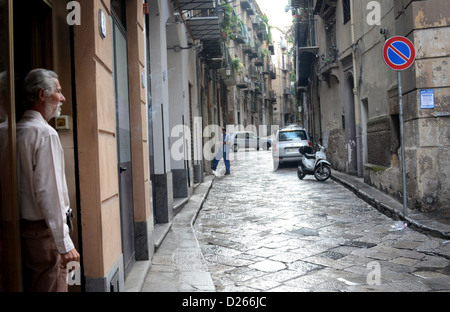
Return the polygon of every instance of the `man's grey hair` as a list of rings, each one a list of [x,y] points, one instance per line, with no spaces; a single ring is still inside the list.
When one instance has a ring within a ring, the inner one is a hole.
[[[27,101],[29,105],[37,101],[39,97],[40,90],[44,89],[44,95],[48,96],[53,93],[56,89],[56,84],[54,79],[58,79],[58,75],[54,72],[50,70],[44,69],[38,68],[40,69],[35,69],[29,72],[25,78],[24,85]]]

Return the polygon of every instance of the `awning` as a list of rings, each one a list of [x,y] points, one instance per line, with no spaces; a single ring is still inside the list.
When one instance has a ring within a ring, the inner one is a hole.
[[[215,0],[176,0],[174,1],[175,7],[175,9],[188,10],[198,10],[211,9],[215,7]]]
[[[211,17],[196,17],[187,19],[186,22],[195,40],[208,40],[221,39],[221,31],[219,23],[219,19],[216,15]]]

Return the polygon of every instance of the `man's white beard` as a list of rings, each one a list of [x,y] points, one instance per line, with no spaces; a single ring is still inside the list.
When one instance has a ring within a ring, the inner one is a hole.
[[[46,120],[48,121],[53,118],[59,117],[61,114],[61,109],[62,103],[59,103],[55,110],[54,111],[52,105],[48,104],[46,104],[45,108]]]

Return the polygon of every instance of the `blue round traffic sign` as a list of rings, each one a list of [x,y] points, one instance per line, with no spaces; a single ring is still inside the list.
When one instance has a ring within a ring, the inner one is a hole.
[[[410,40],[404,37],[400,36],[396,36],[387,40],[384,46],[383,51],[383,57],[386,64],[391,68],[398,71],[407,69],[414,63],[416,54],[414,46]]]

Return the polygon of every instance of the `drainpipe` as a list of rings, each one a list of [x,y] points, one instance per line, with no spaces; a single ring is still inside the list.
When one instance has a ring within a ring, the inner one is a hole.
[[[354,14],[354,0],[350,0],[351,22],[351,29],[352,51],[353,73],[353,78],[354,86],[353,90],[354,102],[355,115],[356,135],[356,141],[357,153],[356,151],[357,159],[357,171],[359,177],[363,175],[362,153],[363,154],[361,138],[361,112],[358,95],[357,73],[356,62],[356,54],[355,49],[356,49],[354,19],[355,15]]]

